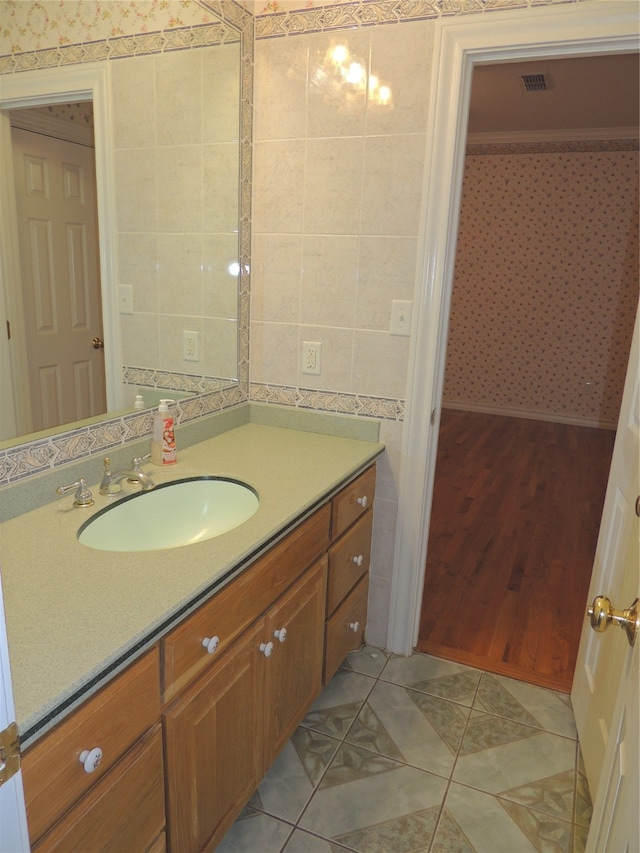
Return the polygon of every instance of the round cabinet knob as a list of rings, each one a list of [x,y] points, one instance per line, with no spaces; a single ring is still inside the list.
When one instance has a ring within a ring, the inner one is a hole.
[[[210,637],[212,638],[206,637],[202,640],[202,645],[206,650],[208,654],[213,654],[217,650],[219,643],[219,637],[217,636]]]
[[[79,760],[82,764],[85,772],[90,773],[94,772],[101,763],[103,753],[99,747],[95,747],[90,750],[83,750],[79,756]]]
[[[349,623],[349,628],[355,633],[357,633],[359,629],[359,622],[355,621],[357,622],[353,622]]]
[[[259,650],[263,653],[266,658],[270,657],[273,651],[274,645],[273,647],[273,642],[269,642],[260,644]]]
[[[282,628],[274,631],[274,637],[279,640],[280,643],[282,643],[286,640],[287,632],[286,626]]]
[[[367,496],[365,495],[363,496],[356,498],[356,502],[364,508],[366,508],[368,501]]]
[[[359,567],[363,565],[364,558],[363,555],[352,556],[352,561]]]

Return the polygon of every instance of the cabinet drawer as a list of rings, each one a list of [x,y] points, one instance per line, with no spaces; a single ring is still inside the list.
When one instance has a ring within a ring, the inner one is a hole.
[[[327,620],[325,631],[325,646],[324,685],[328,683],[349,652],[359,648],[363,645],[367,611],[369,578],[367,573],[360,581],[351,593],[338,608],[331,618]]]
[[[163,831],[165,824],[163,767],[161,726],[158,724],[82,799],[78,805],[33,848],[34,853],[79,853],[141,853],[145,851],[163,849]]]
[[[368,572],[370,561],[373,513],[369,510],[329,549],[329,574],[327,604],[327,614],[331,614],[363,574]]]
[[[354,481],[343,489],[332,501],[332,513],[331,536],[332,541],[341,536],[351,524],[369,508],[374,505],[376,469],[372,466]]]
[[[30,839],[34,841],[68,808],[106,773],[142,733],[158,722],[160,713],[159,666],[158,648],[154,647],[151,651],[121,674],[25,753],[22,764]],[[86,773],[80,761],[81,752],[98,746],[102,751],[102,760],[94,772]]]
[[[244,630],[265,612],[268,608],[328,546],[330,509],[328,505],[320,509],[271,550],[170,633],[163,641],[164,661],[163,669],[165,702],[175,697],[180,690],[218,658]],[[205,639],[219,638],[211,654],[202,644]]]

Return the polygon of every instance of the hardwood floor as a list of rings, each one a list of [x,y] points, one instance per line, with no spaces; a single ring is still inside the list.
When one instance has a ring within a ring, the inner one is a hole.
[[[614,431],[445,409],[442,414],[418,650],[565,692],[570,692],[614,440]]]

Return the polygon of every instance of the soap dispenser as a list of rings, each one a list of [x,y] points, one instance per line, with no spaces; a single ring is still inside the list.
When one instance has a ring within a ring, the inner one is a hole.
[[[151,462],[157,465],[167,465],[175,463],[177,460],[175,436],[174,419],[168,408],[168,404],[176,401],[169,399],[161,399],[158,409],[154,416],[151,449]]]

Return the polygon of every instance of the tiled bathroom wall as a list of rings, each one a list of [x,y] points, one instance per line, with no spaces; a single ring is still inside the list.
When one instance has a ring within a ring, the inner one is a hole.
[[[269,391],[276,401],[291,388],[305,399],[317,399],[318,395],[404,400],[410,337],[389,335],[392,301],[413,299],[425,151],[434,19],[393,26],[307,33],[293,37],[258,39],[255,44],[253,249],[251,312],[251,398]],[[368,633],[372,642],[385,642],[397,504],[396,465],[402,433],[401,407],[383,417],[381,437],[390,451],[379,467]],[[346,54],[345,65],[357,63],[391,91],[391,101],[383,104],[358,84],[340,83],[334,60],[337,48]],[[303,374],[301,354],[304,341],[321,343],[321,374]]]
[[[616,428],[638,298],[638,141],[627,141],[535,146],[505,146],[509,152],[474,153],[484,146],[470,146],[465,164],[443,403],[459,408],[543,418]]]
[[[188,51],[179,50],[125,58],[112,63],[111,81],[118,238],[118,284],[133,287],[133,313],[120,315],[123,364],[140,368],[158,368],[162,371],[237,379],[237,293],[239,262],[238,245],[239,103],[238,70],[240,66],[240,46],[237,41]],[[199,339],[198,362],[185,360],[182,349],[182,330],[196,331]]]

